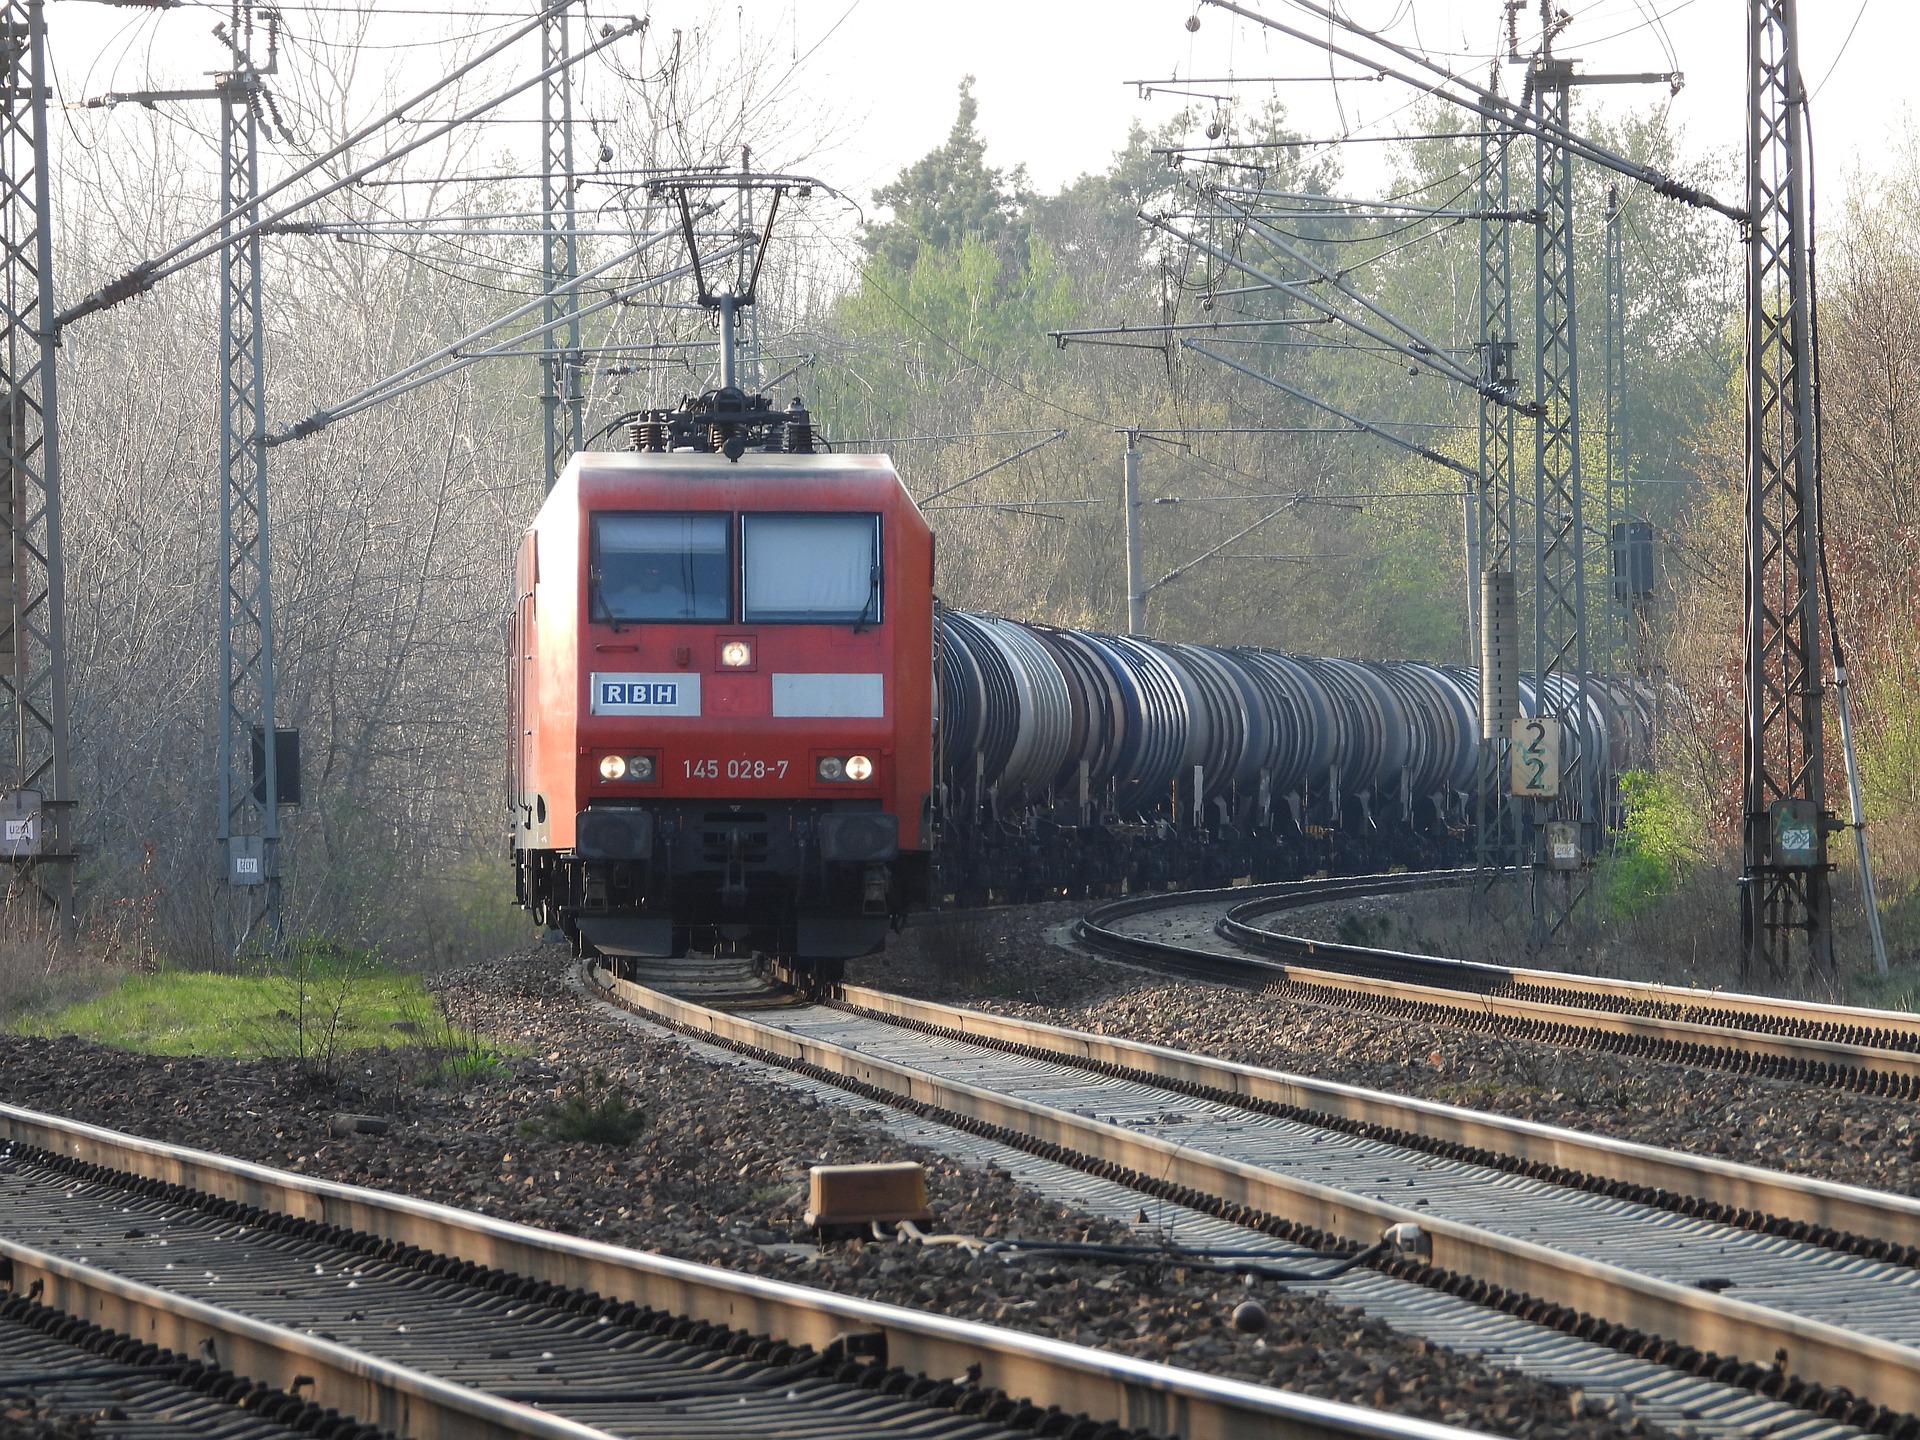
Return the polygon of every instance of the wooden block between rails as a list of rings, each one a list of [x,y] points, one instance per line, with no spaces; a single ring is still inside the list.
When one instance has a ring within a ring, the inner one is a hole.
[[[928,1219],[925,1166],[912,1162],[845,1165],[823,1165],[810,1168],[810,1203],[804,1222],[811,1226],[865,1225],[875,1222]]]

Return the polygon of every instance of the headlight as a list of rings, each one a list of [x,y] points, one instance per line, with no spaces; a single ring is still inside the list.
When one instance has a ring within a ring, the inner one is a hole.
[[[617,755],[609,755],[602,758],[599,764],[599,772],[603,778],[610,781],[622,779],[628,772],[628,762],[624,757]]]
[[[720,661],[722,666],[728,668],[745,668],[752,665],[753,655],[751,643],[743,640],[734,640],[723,643],[720,652]]]
[[[843,761],[836,757],[823,757],[818,761],[817,768],[818,778],[825,781],[836,781],[843,778]]]
[[[654,761],[652,757],[643,755],[627,758],[626,763],[627,777],[636,781],[651,781],[654,777]]]
[[[845,772],[847,779],[857,782],[863,782],[869,779],[873,772],[873,763],[867,756],[855,755],[845,760]]]

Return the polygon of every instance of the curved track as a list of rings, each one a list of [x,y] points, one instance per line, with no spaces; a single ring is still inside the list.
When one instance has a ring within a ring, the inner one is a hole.
[[[1296,882],[1272,886],[1132,897],[1093,908],[1078,925],[1079,939],[1101,952],[1192,978],[1258,988],[1297,999],[1626,1054],[1903,1098],[1920,1097],[1920,1015],[1476,963],[1288,936],[1276,915],[1326,901],[1473,883],[1474,871],[1455,871]]]
[[[328,1182],[0,1105],[0,1245],[15,1294],[178,1352],[210,1356],[237,1373],[233,1393],[279,1385],[334,1411],[344,1436],[355,1422],[406,1436],[540,1436],[571,1440],[610,1436],[803,1436],[980,1440],[1036,1432],[1086,1440],[1158,1435],[1286,1440],[1463,1440],[1454,1430],[1013,1332],[564,1236],[394,1194]]]
[[[711,1042],[1222,1219],[1480,1302],[1586,1339],[1892,1435],[1920,1434],[1920,1202],[1134,1044],[847,986],[837,1002],[756,1018],[726,1013],[597,972],[596,983],[618,1002]]]

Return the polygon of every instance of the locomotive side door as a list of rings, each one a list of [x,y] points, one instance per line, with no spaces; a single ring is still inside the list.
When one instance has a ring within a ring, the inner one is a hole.
[[[509,711],[513,728],[511,798],[515,821],[515,844],[520,848],[534,848],[542,842],[534,811],[534,792],[539,788],[534,773],[538,747],[539,706],[527,703],[537,692],[537,636],[535,592],[538,575],[537,531],[524,535],[516,556],[514,609],[510,622]]]

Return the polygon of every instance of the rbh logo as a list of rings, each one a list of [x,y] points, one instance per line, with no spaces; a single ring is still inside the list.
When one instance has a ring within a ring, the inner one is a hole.
[[[679,704],[678,684],[674,682],[658,682],[605,680],[601,682],[600,701],[601,707],[636,706],[667,708],[675,707]]]
[[[591,675],[589,695],[592,713],[599,715],[639,717],[698,716],[702,713],[700,675],[695,672],[629,673],[595,673]]]

